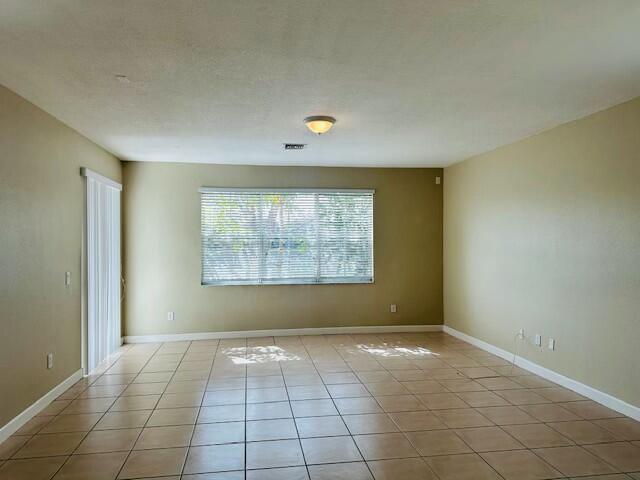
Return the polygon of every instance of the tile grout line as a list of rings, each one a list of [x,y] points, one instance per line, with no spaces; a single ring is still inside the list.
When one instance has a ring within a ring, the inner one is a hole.
[[[140,430],[135,442],[134,442],[118,472],[115,477],[115,480],[119,478],[126,464],[135,448],[135,446],[139,440],[150,419],[157,407],[166,389],[176,373],[184,355],[184,352],[181,356],[180,361],[173,372],[167,384],[164,388],[163,391],[151,412],[152,413],[148,416]],[[135,378],[140,374],[149,363],[157,354],[166,343],[161,343],[158,347],[149,358],[142,367],[138,373]]]

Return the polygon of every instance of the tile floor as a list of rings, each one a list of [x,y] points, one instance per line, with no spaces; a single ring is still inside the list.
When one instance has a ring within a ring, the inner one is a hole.
[[[154,478],[197,480],[318,480],[348,478],[352,480],[429,479],[452,480],[581,478],[607,480],[640,479],[640,423],[617,413],[443,333],[258,338],[126,345],[98,373],[78,382],[0,446],[0,480],[81,479],[104,480]]]

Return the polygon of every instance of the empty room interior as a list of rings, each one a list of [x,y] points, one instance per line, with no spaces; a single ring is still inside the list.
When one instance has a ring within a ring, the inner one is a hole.
[[[200,480],[640,480],[640,0],[109,0],[0,0],[0,480],[106,480],[129,479]]]

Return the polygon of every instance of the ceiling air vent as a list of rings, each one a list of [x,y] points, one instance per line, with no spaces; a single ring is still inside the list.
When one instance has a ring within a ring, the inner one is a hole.
[[[307,144],[289,143],[284,143],[284,149],[287,150],[301,150],[305,148],[306,148]]]

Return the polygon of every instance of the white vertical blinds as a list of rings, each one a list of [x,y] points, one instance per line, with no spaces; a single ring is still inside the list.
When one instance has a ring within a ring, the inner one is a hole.
[[[322,283],[369,283],[373,281],[373,190],[331,190],[245,189],[201,188],[202,285]]]
[[[86,230],[87,264],[87,373],[91,373],[106,357],[117,350],[121,343],[120,326],[121,275],[120,256],[120,185],[83,168],[83,173],[86,177],[86,207],[87,219]]]

